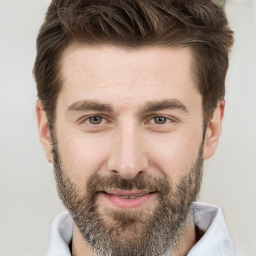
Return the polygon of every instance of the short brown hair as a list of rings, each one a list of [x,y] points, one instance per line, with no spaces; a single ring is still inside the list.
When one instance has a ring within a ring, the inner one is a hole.
[[[146,46],[155,46],[190,47],[193,53],[196,76],[199,90],[203,97],[203,107],[205,120],[211,115],[219,100],[225,97],[225,79],[228,66],[228,54],[233,42],[233,33],[229,28],[224,10],[214,5],[211,0],[53,0],[48,9],[45,20],[40,30],[37,40],[37,55],[34,67],[34,72],[39,98],[42,102],[50,124],[54,122],[56,102],[61,85],[61,79],[59,69],[59,65],[62,54],[69,45],[76,41],[96,45],[109,44],[123,47],[136,48]]]

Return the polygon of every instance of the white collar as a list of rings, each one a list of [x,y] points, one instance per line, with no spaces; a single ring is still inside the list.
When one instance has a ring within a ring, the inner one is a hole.
[[[195,224],[202,230],[206,232],[202,237],[197,243],[190,251],[187,256],[232,256],[236,255],[233,244],[226,225],[222,211],[218,206],[216,206],[198,202],[194,203],[194,218]],[[71,216],[68,212],[64,212],[57,216],[54,220],[51,226],[51,233],[49,249],[47,255],[48,256],[71,256],[69,248],[69,243],[71,242],[73,231],[73,220]]]
[[[47,256],[71,256],[69,245],[71,241],[73,233],[73,220],[69,212],[64,212],[60,214],[54,219],[54,220],[51,225],[51,229],[50,242],[48,251]]]
[[[205,232],[204,234],[194,247],[191,249],[187,256],[206,256],[204,255],[211,256],[233,256],[237,255],[235,251],[233,243],[228,231],[221,208],[217,206],[198,202],[194,203],[194,222],[197,227]]]

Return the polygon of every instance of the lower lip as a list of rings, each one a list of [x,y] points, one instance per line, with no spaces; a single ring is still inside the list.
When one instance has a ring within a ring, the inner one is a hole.
[[[127,199],[113,195],[105,193],[102,193],[103,197],[109,201],[113,206],[124,209],[136,208],[140,207],[151,200],[154,195],[154,193],[152,193],[132,199]]]

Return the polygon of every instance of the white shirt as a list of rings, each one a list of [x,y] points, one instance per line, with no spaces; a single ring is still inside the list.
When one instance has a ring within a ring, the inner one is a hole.
[[[197,227],[205,232],[204,234],[194,247],[191,249],[187,256],[236,256],[233,244],[226,225],[222,211],[218,206],[216,206],[198,202],[194,203],[194,216],[195,224]],[[68,212],[64,212],[56,217],[53,222],[51,226],[51,231],[50,242],[48,251],[47,256],[71,256],[69,248],[69,244],[72,238],[73,230],[73,220]]]

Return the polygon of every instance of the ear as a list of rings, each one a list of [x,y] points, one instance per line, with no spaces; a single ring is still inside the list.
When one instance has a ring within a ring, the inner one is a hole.
[[[204,159],[210,158],[215,152],[218,144],[221,132],[222,125],[222,121],[224,116],[225,102],[224,100],[220,100],[218,103],[216,108],[211,119],[208,123],[208,125],[206,129],[205,139],[204,146],[204,156],[203,154]]]
[[[44,111],[42,102],[39,99],[36,104],[36,112],[38,128],[39,135],[41,144],[45,152],[47,160],[51,163],[53,162],[52,147],[51,136],[49,127],[49,123],[46,114],[46,112]]]

